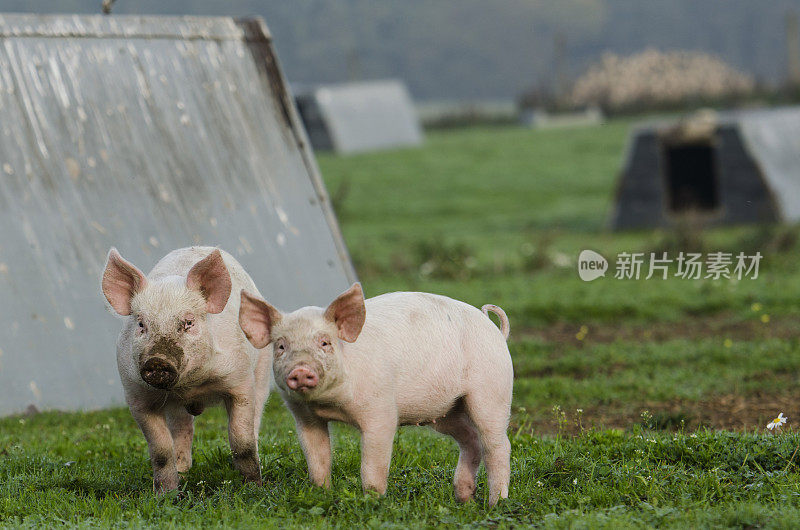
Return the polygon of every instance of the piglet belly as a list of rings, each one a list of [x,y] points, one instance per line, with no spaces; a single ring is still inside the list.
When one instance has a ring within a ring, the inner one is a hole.
[[[405,366],[398,370],[397,382],[395,386],[395,401],[398,407],[398,417],[401,424],[423,424],[430,423],[450,412],[457,402],[465,393],[465,360],[462,352],[447,349],[447,345],[443,343],[424,353],[418,350],[415,355],[411,353],[404,356]]]
[[[406,425],[413,424],[424,424],[431,423],[449,413],[463,395],[462,380],[458,377],[425,377],[425,373],[413,381],[408,381],[398,386],[398,392],[395,399],[398,407],[398,416],[400,424]]]
[[[444,400],[434,403],[419,403],[402,406],[398,416],[398,423],[401,425],[424,425],[433,424],[438,420],[447,415],[456,405],[459,397],[454,397],[451,399]]]

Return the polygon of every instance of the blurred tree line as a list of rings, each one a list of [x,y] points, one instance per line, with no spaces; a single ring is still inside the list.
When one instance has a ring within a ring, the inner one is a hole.
[[[787,76],[786,15],[791,10],[800,12],[799,0],[344,0],[117,0],[114,13],[237,15],[258,14],[266,17],[288,76],[294,82],[330,82],[364,78],[399,77],[407,81],[416,99],[510,98],[532,88],[562,89],[607,51],[627,55],[649,47],[665,50],[698,50],[715,54],[736,68],[754,75],[757,81],[777,83]],[[101,0],[0,0],[0,11],[99,13]]]

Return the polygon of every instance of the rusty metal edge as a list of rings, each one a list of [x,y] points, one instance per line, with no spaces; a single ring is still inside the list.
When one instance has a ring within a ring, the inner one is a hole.
[[[354,268],[337,219],[331,205],[328,194],[304,127],[295,106],[294,99],[290,92],[278,58],[273,48],[265,44],[271,43],[272,38],[265,21],[262,17],[241,17],[233,19],[243,30],[248,41],[252,43],[265,43],[264,49],[268,52],[268,58],[274,66],[270,73],[277,77],[274,87],[278,92],[278,96],[285,116],[289,123],[289,128],[293,133],[309,175],[316,194],[316,198],[323,212],[335,244],[342,266],[350,283],[358,281],[357,273]],[[254,55],[256,61],[260,60],[258,56]]]

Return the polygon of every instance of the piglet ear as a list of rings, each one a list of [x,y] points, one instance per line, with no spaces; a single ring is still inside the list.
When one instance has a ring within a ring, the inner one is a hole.
[[[231,291],[231,279],[219,249],[215,249],[212,253],[194,265],[187,275],[186,286],[190,289],[200,291],[206,301],[206,309],[208,313],[216,314],[222,312],[226,305]]]
[[[350,343],[355,342],[359,335],[365,322],[366,315],[366,311],[363,293],[360,283],[354,283],[350,288],[334,300],[328,307],[325,312],[324,317],[337,325],[339,338]]]
[[[131,314],[131,300],[134,294],[143,289],[148,284],[145,275],[135,266],[121,257],[116,248],[112,247],[109,252],[101,284],[104,295],[111,306],[119,315],[126,316]]]
[[[271,341],[271,329],[283,318],[279,311],[262,299],[243,290],[241,292],[241,302],[239,316],[239,323],[245,335],[252,345],[258,349],[265,348]]]

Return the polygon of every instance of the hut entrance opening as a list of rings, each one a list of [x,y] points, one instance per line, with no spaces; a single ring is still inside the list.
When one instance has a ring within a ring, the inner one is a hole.
[[[665,146],[666,161],[665,172],[669,209],[672,213],[679,214],[694,212],[711,212],[717,209],[720,205],[715,150],[713,144],[708,142],[669,144]]]

